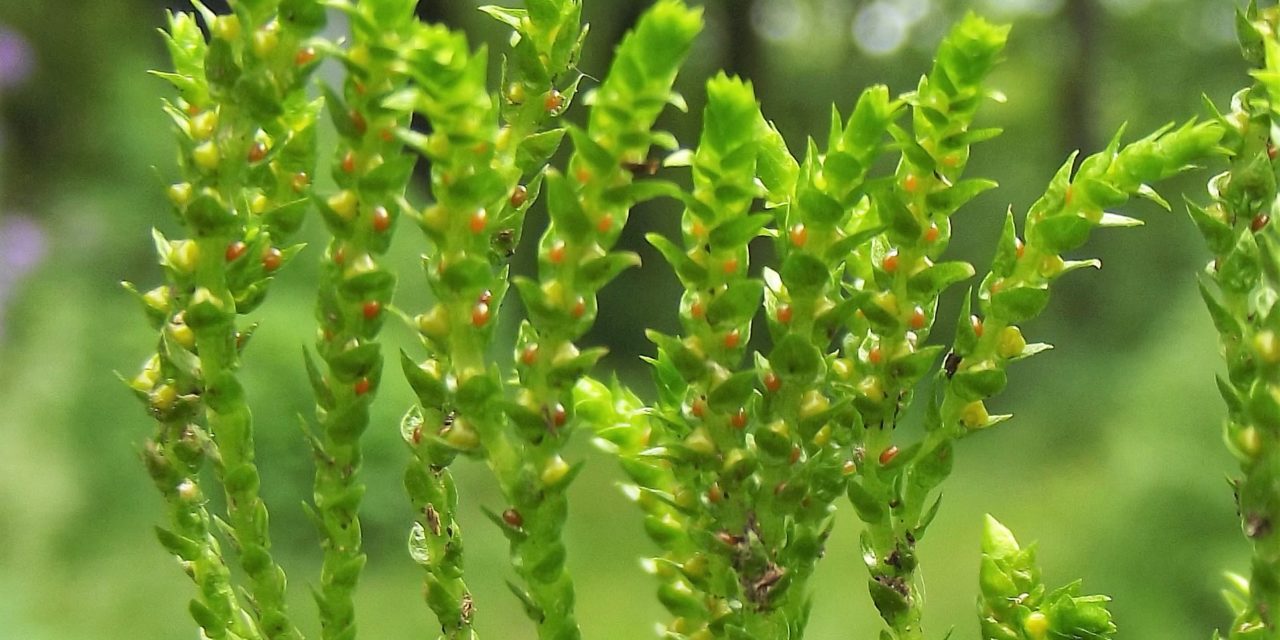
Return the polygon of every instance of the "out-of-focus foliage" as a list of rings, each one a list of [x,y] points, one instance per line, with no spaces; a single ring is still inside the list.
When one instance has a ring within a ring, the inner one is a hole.
[[[135,456],[150,427],[109,371],[133,371],[148,337],[118,279],[157,281],[145,231],[167,210],[162,188],[176,173],[167,121],[158,104],[166,86],[141,71],[163,66],[162,5],[141,0],[0,3],[0,403],[0,639],[59,640],[185,637],[187,582],[143,533],[162,517],[162,506]],[[1247,569],[1223,473],[1233,465],[1219,442],[1220,404],[1210,371],[1216,362],[1213,329],[1194,292],[1193,273],[1208,257],[1185,217],[1136,203],[1125,211],[1148,221],[1146,229],[1100,236],[1091,247],[1108,269],[1067,280],[1037,324],[1037,333],[1062,349],[1027,363],[993,410],[1020,415],[1014,427],[973,439],[953,472],[947,501],[921,551],[930,587],[926,627],[973,638],[980,514],[989,510],[1027,540],[1038,540],[1047,584],[1085,575],[1089,590],[1108,593],[1121,632],[1176,640],[1204,637],[1230,619],[1217,594],[1220,568]],[[1006,61],[992,80],[1010,99],[987,112],[1007,133],[974,153],[971,170],[997,179],[1007,188],[974,201],[953,244],[955,256],[985,266],[1008,204],[1024,210],[1070,149],[1096,150],[1124,120],[1140,131],[1195,114],[1203,91],[1221,105],[1247,79],[1231,34],[1232,2],[1181,0],[724,0],[706,3],[708,25],[678,86],[699,113],[705,78],[721,66],[752,78],[766,113],[795,147],[803,132],[824,130],[831,101],[848,111],[859,91],[874,79],[904,91],[921,74],[944,29],[968,8],[1014,24]],[[297,365],[300,346],[310,342],[319,220],[311,219],[301,233],[313,246],[276,287],[244,366],[259,429],[265,488],[281,562],[292,571],[291,607],[307,611],[319,541],[296,502],[310,490],[311,466],[295,417],[311,410],[311,395]],[[568,537],[584,635],[624,640],[652,637],[644,622],[660,616],[635,557],[653,552],[632,509],[616,494],[613,464],[580,450],[591,461],[573,488]],[[663,269],[627,272],[600,297],[600,322],[584,342],[611,344],[608,365],[643,390],[644,327],[675,331],[678,282]],[[395,428],[412,395],[404,382],[388,379],[368,435],[365,540],[371,558],[397,558],[411,519],[398,479],[406,459]],[[469,467],[458,471],[460,489],[472,497],[458,516],[468,529],[469,582],[485,608],[480,634],[510,638],[524,615],[506,591],[506,541],[484,524],[479,505],[498,506],[502,498],[481,470]],[[862,580],[855,517],[839,517],[826,560],[814,577],[817,593],[810,633],[815,638],[869,635],[880,623],[869,599],[849,583]],[[359,596],[360,626],[370,637],[406,637],[433,624],[419,602],[419,573],[410,562],[371,563]],[[582,71],[600,78],[617,38],[641,10],[640,2],[587,2],[584,19],[592,23]],[[502,31],[468,2],[430,2],[424,11],[484,38]],[[871,20],[899,21],[901,47],[865,42]],[[636,213],[670,236],[678,233],[676,204]],[[388,259],[400,273],[414,273],[416,247],[398,239]],[[658,262],[636,223],[619,245]],[[691,146],[696,118],[676,116],[661,124]],[[398,304],[422,309],[424,287],[407,276]],[[517,251],[516,272],[532,273],[531,251]],[[409,334],[388,324],[388,343],[409,344]],[[500,353],[509,353],[515,327],[503,327]],[[1167,189],[1197,192],[1198,176]],[[823,592],[858,594],[853,602],[835,602]]]

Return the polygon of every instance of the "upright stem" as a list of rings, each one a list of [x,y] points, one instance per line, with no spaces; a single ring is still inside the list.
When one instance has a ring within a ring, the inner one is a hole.
[[[1259,9],[1252,3],[1238,24],[1247,59],[1258,69],[1253,73],[1258,82],[1234,96],[1231,113],[1219,118],[1228,131],[1224,144],[1232,156],[1229,170],[1211,180],[1209,191],[1215,200],[1206,210],[1191,204],[1192,215],[1215,258],[1202,274],[1201,291],[1219,334],[1228,376],[1217,381],[1229,412],[1224,428],[1226,442],[1240,464],[1242,475],[1232,480],[1242,530],[1250,543],[1253,557],[1245,604],[1239,608],[1228,636],[1233,640],[1280,635],[1280,501],[1275,500],[1280,456],[1280,322],[1275,303],[1280,282],[1280,244],[1276,236],[1277,197],[1275,125],[1280,119],[1280,48],[1276,35],[1280,25],[1280,8]]]
[[[701,24],[700,14],[673,0],[663,0],[649,9],[632,32],[620,44],[610,71],[597,91],[586,130],[570,129],[575,151],[564,174],[548,172],[546,183],[550,224],[539,245],[539,280],[519,278],[513,280],[531,317],[518,338],[517,371],[522,388],[508,411],[517,428],[527,480],[506,483],[506,492],[524,524],[509,532],[516,563],[528,589],[522,596],[543,640],[572,640],[581,636],[574,613],[574,587],[565,565],[566,553],[561,534],[568,513],[565,493],[577,470],[560,455],[572,432],[582,424],[573,414],[573,387],[606,351],[600,348],[581,350],[573,343],[590,329],[597,315],[597,293],[627,267],[640,263],[635,253],[613,251],[626,224],[631,207],[641,198],[630,189],[635,178],[629,167],[646,167],[654,139],[653,122],[670,98],[671,86]]]
[[[916,545],[929,523],[921,517],[932,490],[947,472],[921,483],[915,464],[950,455],[935,438],[914,446],[894,445],[894,434],[901,415],[911,406],[915,388],[936,362],[942,347],[926,344],[934,326],[939,297],[945,289],[973,276],[975,270],[964,262],[940,262],[951,237],[951,219],[968,201],[996,184],[985,180],[963,179],[973,145],[999,132],[971,130],[978,109],[989,92],[986,83],[1006,43],[1008,28],[969,15],[943,40],[932,68],[914,91],[901,99],[911,107],[911,132],[891,123],[889,131],[903,150],[893,181],[871,196],[886,231],[872,245],[868,263],[848,268],[852,276],[866,281],[859,292],[861,317],[850,323],[845,360],[855,372],[855,399],[864,429],[852,462],[857,467],[850,479],[849,494],[866,526],[861,538],[872,598],[894,638],[920,638],[924,599],[917,568]]]
[[[249,579],[254,608],[258,611],[258,622],[266,638],[298,639],[302,637],[289,619],[285,602],[286,581],[283,569],[272,559],[267,509],[259,493],[260,479],[254,457],[254,427],[243,389],[235,373],[239,365],[236,344],[237,333],[234,322],[234,302],[225,284],[222,254],[230,239],[223,236],[197,240],[202,256],[196,279],[204,286],[196,292],[195,303],[210,311],[208,324],[188,319],[194,331],[204,373],[204,386],[200,393],[206,405],[206,417],[216,450],[215,472],[225,491],[229,521],[241,564]]]
[[[353,16],[351,43],[343,54],[349,70],[342,93],[327,91],[327,107],[338,126],[339,142],[331,165],[338,188],[321,206],[332,239],[323,257],[316,315],[320,325],[316,345],[328,372],[321,376],[307,357],[317,398],[318,433],[313,439],[316,467],[314,486],[315,518],[323,539],[324,557],[317,600],[324,639],[348,639],[356,635],[354,591],[367,557],[361,552],[362,536],[358,513],[365,486],[358,480],[362,462],[361,437],[369,425],[369,406],[377,394],[382,372],[381,346],[377,340],[395,285],[395,277],[380,261],[391,241],[415,158],[404,153],[395,131],[408,123],[408,111],[389,108],[383,102],[408,83],[393,59],[372,55],[370,51],[392,49],[412,39],[414,0],[388,1],[361,0],[341,7]]]
[[[406,418],[401,429],[416,460],[406,473],[406,486],[419,514],[410,541],[411,552],[427,571],[427,599],[448,639],[472,637],[472,598],[462,580],[462,540],[455,518],[456,498],[448,468],[458,453],[486,458],[512,507],[491,516],[511,540],[514,565],[530,587],[528,592],[512,584],[545,639],[575,637],[572,588],[565,575],[545,589],[549,561],[564,560],[564,547],[555,548],[566,509],[561,495],[553,495],[568,466],[547,468],[542,457],[526,450],[513,432],[505,408],[503,381],[488,365],[487,353],[508,286],[506,262],[519,241],[525,213],[536,197],[543,167],[559,142],[558,134],[535,139],[546,123],[563,112],[577,87],[577,78],[567,78],[577,59],[581,8],[577,0],[546,1],[529,13],[488,6],[485,11],[516,29],[518,46],[510,53],[514,64],[504,65],[502,92],[497,100],[485,87],[485,56],[467,51],[465,40],[439,27],[424,27],[417,36],[423,55],[408,56],[409,69],[422,89],[413,106],[431,122],[434,134],[426,139],[407,137],[432,163],[434,204],[421,213],[421,223],[436,250],[424,258],[436,305],[417,320],[431,357],[419,366],[405,359],[403,367],[421,402]]]
[[[182,419],[161,420],[156,436],[147,442],[143,452],[143,459],[154,482],[168,503],[170,529],[158,529],[162,544],[181,561],[183,568],[199,588],[199,596],[191,601],[189,608],[206,637],[215,640],[259,640],[262,636],[238,601],[231,584],[230,572],[212,529],[212,519],[204,504],[205,498],[199,486],[198,474],[204,462],[206,443],[199,427]]]
[[[273,246],[301,224],[313,154],[315,108],[305,103],[304,84],[315,58],[302,41],[323,24],[324,10],[313,1],[300,0],[278,15],[276,2],[231,3],[232,14],[218,15],[197,3],[208,37],[189,14],[172,14],[166,36],[174,71],[161,73],[182,95],[164,105],[178,132],[183,180],[169,188],[169,198],[193,239],[170,241],[156,232],[156,246],[170,284],[141,296],[154,321],[165,327],[155,367],[148,366],[132,386],[147,398],[163,429],[146,455],[153,477],[174,508],[175,531],[160,535],[166,546],[189,564],[203,597],[192,603],[191,613],[210,637],[276,638],[301,639],[285,608],[285,574],[271,557],[266,506],[259,495],[259,474],[255,463],[252,417],[238,376],[239,354],[252,330],[239,330],[236,317],[250,312],[264,299],[271,276],[299,249]],[[226,494],[228,522],[223,531],[235,546],[248,580],[249,608],[238,607],[218,546],[209,529],[210,517],[200,502],[199,469],[206,453]]]

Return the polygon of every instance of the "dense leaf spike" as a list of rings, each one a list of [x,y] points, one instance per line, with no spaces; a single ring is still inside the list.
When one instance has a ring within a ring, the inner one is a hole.
[[[337,53],[348,72],[340,92],[325,87],[327,106],[339,135],[331,166],[337,191],[316,198],[332,237],[321,261],[321,282],[315,311],[319,329],[315,348],[327,367],[323,375],[307,356],[312,383],[317,395],[316,428],[312,437],[316,469],[313,492],[315,518],[323,539],[324,559],[316,596],[324,639],[348,639],[356,635],[354,592],[367,557],[362,553],[362,531],[358,513],[365,486],[359,481],[363,460],[361,438],[369,425],[369,407],[376,396],[382,376],[382,358],[378,339],[397,280],[380,259],[390,245],[395,223],[404,213],[404,194],[415,160],[391,133],[408,123],[409,111],[385,105],[385,98],[405,88],[409,81],[397,59],[368,55],[371,50],[388,49],[414,37],[413,0],[364,0],[336,5],[350,17],[351,38],[347,50]]]
[[[1243,533],[1249,540],[1253,554],[1250,578],[1234,577],[1234,588],[1226,592],[1235,618],[1226,637],[1232,640],[1274,636],[1280,628],[1274,612],[1280,609],[1280,562],[1274,524],[1280,517],[1274,494],[1280,412],[1276,393],[1280,388],[1280,313],[1275,305],[1280,279],[1273,218],[1277,193],[1275,162],[1276,123],[1280,121],[1280,48],[1276,35],[1280,11],[1273,7],[1261,10],[1253,3],[1238,16],[1238,31],[1245,58],[1257,67],[1251,74],[1257,82],[1237,94],[1227,115],[1210,109],[1226,132],[1221,143],[1229,158],[1228,170],[1209,181],[1210,204],[1203,207],[1189,202],[1189,211],[1214,259],[1201,274],[1199,288],[1219,337],[1228,374],[1217,382],[1227,407],[1223,438],[1240,465],[1241,475],[1230,480]]]
[[[156,356],[130,384],[161,426],[144,454],[150,474],[170,505],[171,528],[161,535],[162,543],[183,560],[201,592],[188,609],[206,637],[215,638],[301,638],[285,606],[286,577],[272,557],[266,506],[260,496],[252,420],[238,376],[241,351],[253,328],[239,329],[237,316],[247,314],[264,301],[272,277],[302,249],[280,244],[302,224],[314,162],[315,124],[321,103],[308,101],[304,86],[314,66],[295,62],[323,21],[323,11],[314,0],[294,0],[284,14],[278,2],[232,2],[232,14],[219,15],[196,3],[208,37],[191,14],[171,13],[166,40],[174,70],[155,73],[178,90],[179,98],[165,101],[165,110],[176,127],[182,178],[167,193],[189,239],[167,239],[156,233],[156,248],[167,279],[166,286],[140,296],[153,324],[162,328]],[[207,458],[224,490],[228,513],[224,532],[237,549],[251,606],[240,604],[210,523],[221,522],[205,507],[201,473]],[[288,15],[316,15],[320,20],[288,20]]]

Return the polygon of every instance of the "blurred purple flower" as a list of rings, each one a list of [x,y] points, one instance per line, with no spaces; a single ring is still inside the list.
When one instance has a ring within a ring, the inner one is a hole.
[[[20,83],[31,73],[33,62],[31,50],[24,38],[16,32],[0,25],[0,88],[10,87]]]
[[[45,248],[44,233],[38,224],[31,218],[19,215],[5,221],[0,221],[0,282],[3,282],[7,275],[14,274],[21,275],[35,266],[43,256]]]
[[[18,215],[0,219],[0,343],[4,337],[4,320],[6,303],[24,276],[39,264],[46,251],[45,233],[37,223],[30,218]]]

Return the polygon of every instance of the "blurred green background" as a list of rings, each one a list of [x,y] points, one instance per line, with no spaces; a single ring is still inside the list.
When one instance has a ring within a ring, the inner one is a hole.
[[[170,130],[158,106],[167,86],[143,72],[166,64],[158,34],[166,5],[155,0],[2,0],[0,4],[0,640],[85,640],[195,638],[184,608],[193,588],[150,533],[163,508],[136,455],[152,424],[112,372],[133,372],[155,340],[134,303],[116,284],[125,278],[150,288],[161,279],[150,251],[149,228],[176,229],[160,187],[175,175]],[[973,638],[980,514],[991,511],[1027,541],[1039,539],[1046,576],[1054,584],[1084,576],[1086,591],[1111,594],[1124,637],[1203,638],[1229,618],[1217,595],[1223,569],[1245,570],[1247,553],[1223,476],[1234,467],[1219,441],[1222,408],[1211,378],[1218,361],[1211,326],[1194,293],[1193,274],[1207,258],[1185,214],[1136,203],[1125,212],[1149,221],[1145,229],[1101,233],[1077,257],[1100,256],[1107,268],[1066,278],[1044,316],[1026,328],[1027,337],[1059,348],[1017,367],[1009,389],[991,408],[1018,415],[1012,423],[963,443],[940,517],[921,546],[931,635]],[[716,0],[707,2],[707,28],[679,85],[697,113],[703,80],[721,66],[754,79],[765,110],[798,150],[808,133],[822,139],[832,101],[847,113],[862,86],[882,81],[898,92],[911,89],[945,28],[968,9],[1015,24],[1006,61],[993,80],[1010,100],[987,106],[982,122],[1006,127],[1006,135],[977,149],[971,171],[1003,183],[958,214],[954,254],[985,267],[1007,205],[1023,212],[1071,149],[1097,150],[1127,120],[1131,139],[1166,122],[1198,114],[1202,92],[1222,106],[1248,80],[1232,39],[1232,0]],[[290,570],[294,611],[313,629],[307,586],[318,579],[318,540],[298,505],[309,493],[310,463],[296,421],[312,407],[298,352],[312,340],[311,307],[320,224],[311,219],[305,232],[314,248],[277,280],[244,369],[259,425],[259,453],[279,557]],[[586,638],[627,640],[653,637],[652,623],[662,615],[636,559],[654,549],[641,534],[639,515],[619,494],[614,464],[581,442],[576,453],[590,462],[571,492],[570,556]],[[398,481],[407,458],[395,429],[410,400],[407,384],[389,375],[368,438],[366,534],[371,561],[360,592],[362,638],[434,637],[435,624],[420,601],[419,573],[404,553],[410,515]],[[675,329],[676,280],[640,238],[645,227],[673,232],[679,211],[669,202],[637,215],[626,237],[651,267],[626,274],[601,300],[602,322],[588,340],[614,349],[606,364],[648,394],[650,386],[636,356],[649,351],[642,328]],[[464,522],[481,635],[498,640],[534,637],[502,581],[507,577],[505,544],[478,512],[481,504],[500,509],[502,499],[480,465],[461,463]],[[873,638],[878,625],[857,554],[855,519],[843,512],[819,574],[810,638]],[[615,42],[648,2],[586,0],[591,35],[582,70],[599,78]],[[425,248],[419,232],[405,225],[392,249],[402,273],[398,305],[420,311],[428,298],[414,258]],[[498,50],[505,36],[466,0],[424,2],[423,16],[463,28]],[[688,145],[696,140],[697,115],[674,114],[664,121]],[[1207,172],[1163,188],[1170,200],[1202,191]],[[397,329],[387,339],[418,354],[410,332]],[[943,300],[952,318],[957,293]]]

